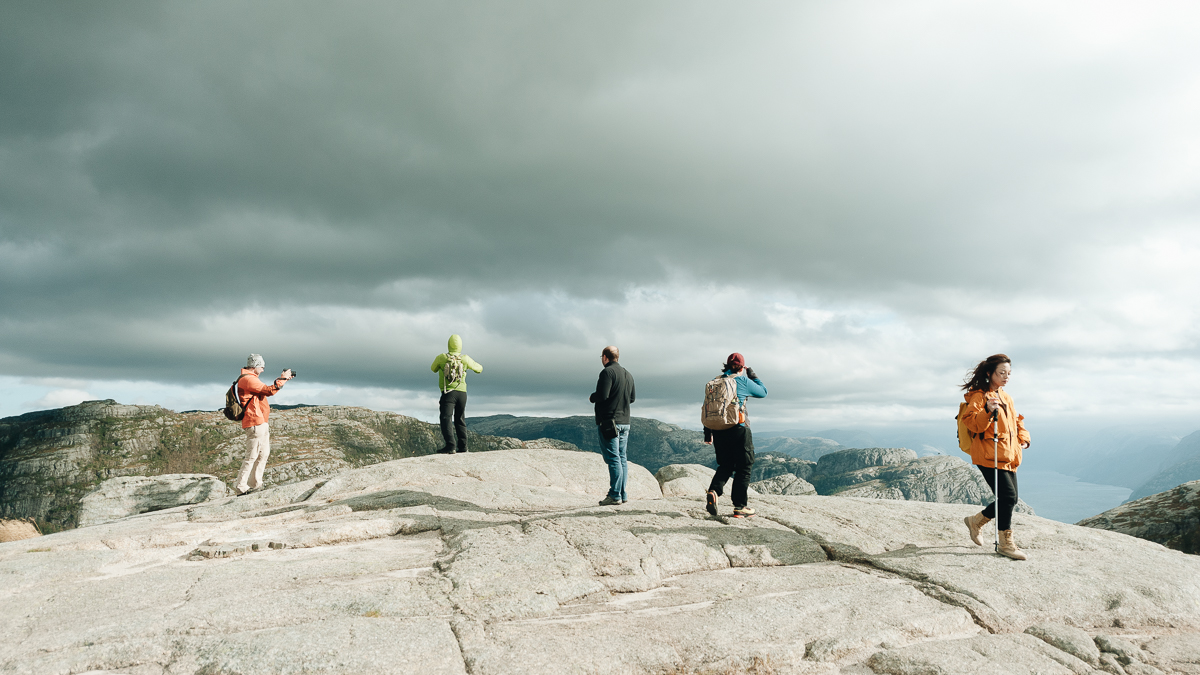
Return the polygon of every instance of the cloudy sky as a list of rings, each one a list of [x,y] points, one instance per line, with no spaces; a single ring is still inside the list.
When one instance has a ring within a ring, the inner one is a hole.
[[[429,364],[454,331],[486,372],[470,378],[470,414],[586,414],[602,346],[615,342],[638,383],[637,413],[695,427],[702,386],[729,352],[742,351],[771,390],[752,410],[760,429],[933,425],[951,427],[963,373],[979,359],[1002,350],[1016,362],[1011,390],[1033,429],[1123,421],[1200,428],[1200,340],[1196,296],[1200,288],[1200,8],[1193,3],[838,2],[795,3],[7,2],[0,10],[0,416],[108,397],[181,409],[216,408],[248,352],[261,352],[271,372],[294,366],[301,374],[278,401],[364,405],[434,419],[437,391]]]

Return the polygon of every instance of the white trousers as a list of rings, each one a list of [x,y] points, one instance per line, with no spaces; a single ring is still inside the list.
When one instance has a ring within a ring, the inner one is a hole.
[[[270,452],[270,434],[268,424],[264,423],[259,425],[251,427],[245,429],[246,437],[246,452],[243,464],[239,474],[235,489],[239,494],[262,485],[263,475]]]

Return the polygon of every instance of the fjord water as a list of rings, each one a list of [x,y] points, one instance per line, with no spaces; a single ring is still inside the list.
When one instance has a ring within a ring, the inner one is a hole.
[[[1121,504],[1132,493],[1131,489],[1119,486],[1090,483],[1082,481],[1076,477],[1048,470],[1035,470],[1022,467],[1018,473],[1020,497],[1034,509],[1038,516],[1066,523],[1075,523],[1084,518],[1098,514]]]

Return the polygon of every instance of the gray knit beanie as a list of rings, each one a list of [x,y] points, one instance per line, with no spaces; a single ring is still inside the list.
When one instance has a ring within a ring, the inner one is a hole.
[[[261,355],[252,353],[247,358],[246,368],[251,369],[261,367],[265,367],[265,363]]]

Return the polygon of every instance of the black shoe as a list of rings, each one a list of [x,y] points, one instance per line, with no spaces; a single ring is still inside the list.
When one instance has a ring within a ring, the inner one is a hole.
[[[456,451],[456,454],[463,454],[468,453],[468,450],[464,449],[460,449]]]
[[[715,491],[709,490],[706,494],[706,508],[709,514],[713,516],[718,516],[717,506],[718,496]]]
[[[437,454],[454,454],[453,446],[449,448],[444,448],[437,450]]]
[[[620,500],[617,500],[610,497],[607,497],[599,502],[599,506],[613,506],[621,504]]]

